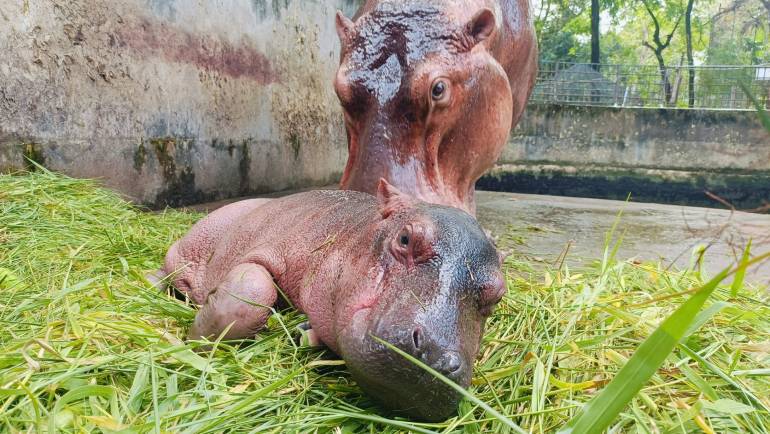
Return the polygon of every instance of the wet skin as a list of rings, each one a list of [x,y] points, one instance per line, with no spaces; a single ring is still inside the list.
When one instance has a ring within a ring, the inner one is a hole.
[[[349,141],[349,157],[340,188],[375,193],[378,178],[384,178],[403,191],[425,201],[457,207],[475,214],[474,183],[498,160],[512,127],[518,122],[536,78],[537,58],[536,42],[528,0],[367,0],[352,21],[338,12],[337,27],[342,44],[341,61],[334,85],[343,109]]]
[[[497,250],[473,217],[459,209],[416,201],[383,181],[378,184],[378,197],[354,191],[313,191],[269,201],[251,200],[231,204],[207,216],[169,250],[162,273],[173,276],[173,285],[201,306],[187,337],[215,339],[227,330],[226,339],[250,338],[263,327],[277,298],[276,283],[297,308],[307,314],[314,335],[344,359],[354,379],[368,394],[389,409],[420,420],[441,421],[455,413],[461,395],[372,338],[376,336],[403,349],[466,388],[470,385],[473,363],[477,355],[486,320],[506,291]]]

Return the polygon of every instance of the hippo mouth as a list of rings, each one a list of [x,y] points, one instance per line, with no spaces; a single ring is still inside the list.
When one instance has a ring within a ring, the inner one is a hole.
[[[362,389],[382,406],[398,415],[404,416],[417,420],[432,422],[442,422],[456,413],[461,396],[458,392],[442,382],[421,368],[404,359],[404,362],[396,365],[388,364],[389,374],[372,372],[367,369],[361,370],[355,365],[349,366],[350,371],[356,381]]]

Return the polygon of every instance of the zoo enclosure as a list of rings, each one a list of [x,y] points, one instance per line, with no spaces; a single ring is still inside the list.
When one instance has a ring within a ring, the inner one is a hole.
[[[662,69],[654,65],[633,65],[544,62],[540,64],[537,84],[529,102],[536,104],[551,104],[608,107],[655,108],[726,110],[756,110],[755,105],[743,89],[747,90],[765,107],[770,106],[770,65],[746,66],[672,66]],[[690,72],[693,72],[693,85],[694,93],[690,94]]]

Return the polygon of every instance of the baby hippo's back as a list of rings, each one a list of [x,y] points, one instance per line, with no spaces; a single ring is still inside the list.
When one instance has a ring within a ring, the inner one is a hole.
[[[246,261],[257,260],[280,268],[279,264],[301,262],[303,252],[308,252],[328,241],[330,236],[335,236],[350,229],[357,228],[377,214],[376,199],[369,194],[351,191],[317,190],[276,199],[256,199],[240,201],[216,210],[194,225],[186,235],[172,246],[167,254],[163,271],[168,274],[174,273],[174,286],[188,295],[193,302],[200,304],[205,302],[208,292],[235,266]],[[276,277],[286,271],[279,269],[269,270]]]

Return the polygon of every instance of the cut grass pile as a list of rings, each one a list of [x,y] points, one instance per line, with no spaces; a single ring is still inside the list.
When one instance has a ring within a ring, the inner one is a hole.
[[[276,313],[256,340],[237,346],[219,344],[213,353],[196,353],[182,340],[196,310],[152,288],[141,276],[159,266],[166,250],[200,215],[172,210],[159,214],[142,212],[96,184],[43,172],[21,176],[0,176],[0,432],[372,432],[510,432],[510,428],[467,399],[461,404],[459,416],[440,424],[424,424],[391,417],[378,409],[354,384],[341,361],[325,351],[296,346],[289,333],[304,317],[292,311]],[[696,271],[672,272],[657,264],[613,260],[610,248],[595,265],[579,270],[534,269],[514,256],[505,262],[511,290],[490,321],[471,389],[475,396],[528,431],[548,433],[559,429],[619,371],[643,340],[707,278]],[[728,285],[717,290],[695,322],[702,327],[689,334],[614,423],[612,432],[666,433],[691,432],[770,432],[770,310],[767,290],[743,286],[734,298]]]

